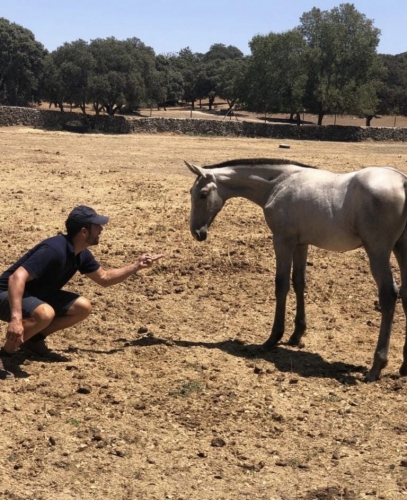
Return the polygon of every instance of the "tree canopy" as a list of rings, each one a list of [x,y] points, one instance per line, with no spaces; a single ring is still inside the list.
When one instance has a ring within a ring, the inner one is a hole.
[[[298,28],[304,39],[307,46],[307,67],[308,78],[305,99],[305,106],[309,111],[318,115],[318,124],[322,123],[323,116],[328,113],[336,113],[353,112],[371,114],[377,105],[376,92],[380,84],[381,63],[376,51],[379,42],[380,30],[374,27],[373,22],[357,11],[353,4],[346,3],[327,11],[322,11],[317,8],[303,14],[300,19],[301,23]]]
[[[33,33],[27,29],[22,27],[3,18],[0,18],[0,103],[8,105],[25,105],[33,101],[38,101],[40,98],[40,83],[43,71],[43,67],[44,59],[47,53],[43,45],[35,40]]]
[[[188,46],[175,53],[157,55],[137,37],[121,40],[112,37],[67,42],[49,54],[29,30],[0,17],[0,104],[23,105],[44,100],[57,106],[63,111],[66,105],[80,107],[84,113],[90,103],[98,115],[103,110],[110,115],[125,109],[133,111],[142,106],[151,106],[169,102],[189,104],[192,109],[206,99],[210,110],[217,97],[227,102],[230,108],[237,105],[259,113],[289,113],[292,117],[304,111],[318,115],[318,124],[322,124],[325,114],[348,113],[366,117],[367,126],[376,114],[407,114],[407,53],[392,56],[376,54],[381,31],[350,3],[344,3],[329,10],[322,10],[315,7],[302,15],[298,26],[286,32],[255,35],[249,42],[250,54],[246,56],[236,47],[219,43],[212,44],[206,53],[194,53]]]
[[[307,77],[305,63],[306,45],[298,30],[294,30],[279,34],[271,33],[265,36],[258,35],[251,40],[250,45],[252,53],[247,66],[246,79],[244,90],[246,105],[251,109],[258,112],[269,113],[285,112],[298,113],[302,111],[305,88]]]

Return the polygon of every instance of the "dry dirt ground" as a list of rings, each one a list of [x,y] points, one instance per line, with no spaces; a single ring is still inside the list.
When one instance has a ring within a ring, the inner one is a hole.
[[[0,129],[0,180],[2,204],[0,215],[0,268],[4,269],[35,243],[62,230],[68,211],[77,204],[87,204],[112,217],[93,253],[105,268],[132,262],[145,250],[166,253],[165,260],[112,288],[104,289],[77,275],[67,287],[88,297],[93,302],[93,314],[83,323],[51,337],[49,343],[56,350],[71,356],[71,362],[54,364],[18,353],[15,360],[16,380],[1,382],[0,500],[320,500],[403,499],[407,493],[407,380],[399,378],[405,324],[400,302],[397,306],[389,362],[378,383],[364,384],[363,375],[371,363],[378,332],[377,294],[363,250],[338,255],[312,248],[308,258],[307,305],[309,328],[302,350],[282,344],[272,352],[259,356],[254,348],[268,338],[274,310],[273,283],[275,268],[271,237],[259,208],[240,198],[229,202],[212,225],[207,242],[197,243],[189,233],[189,191],[194,179],[182,160],[208,164],[234,158],[261,157],[289,158],[338,172],[352,171],[368,165],[390,165],[407,172],[406,144],[398,143],[340,143],[288,141],[292,149],[280,149],[277,140],[156,135],[80,135],[17,127]],[[290,292],[287,327],[293,325],[294,299]]]
[[[143,109],[140,112],[143,117],[191,118],[200,119],[206,119],[247,121],[264,122],[265,118],[268,123],[280,123],[289,122],[289,114],[282,114],[268,115],[265,117],[260,114],[241,110],[236,111],[233,116],[225,116],[220,114],[220,111],[228,108],[225,104],[214,105],[214,109],[211,111],[204,107],[200,108],[197,104],[193,111],[189,108],[167,108],[165,111],[163,108]],[[365,126],[366,122],[365,118],[349,115],[326,115],[323,119],[323,125],[338,125]],[[372,119],[371,124],[372,127],[407,127],[407,116],[383,116],[381,117]],[[318,117],[315,115],[305,113],[301,115],[301,119],[304,123],[317,125]],[[46,105],[41,106],[47,109]]]
[[[221,114],[221,110],[228,110],[228,105],[220,101],[216,101],[212,110],[208,109],[207,101],[202,101],[202,106],[195,102],[195,109],[191,110],[190,106],[186,106],[162,108],[144,108],[140,109],[139,113],[141,117],[146,117],[185,118],[242,121],[249,121],[275,123],[285,123],[289,122],[289,114],[276,114],[264,116],[258,113],[249,112],[244,110],[240,110],[234,111],[234,116],[226,116]],[[326,115],[323,119],[323,125],[360,126],[365,126],[366,121],[365,118],[351,115]],[[372,127],[407,127],[407,116],[384,116],[372,119],[371,124]],[[312,124],[316,125],[319,118],[315,115],[305,113],[301,115],[301,120],[306,124]],[[48,103],[43,103],[36,108],[49,110],[50,108]],[[87,114],[94,114],[93,108],[88,105],[87,110]],[[80,115],[81,113],[79,108],[72,109]],[[65,105],[65,110],[69,111],[69,105]],[[136,116],[124,115],[128,118],[133,118]],[[51,110],[56,110],[53,106]]]

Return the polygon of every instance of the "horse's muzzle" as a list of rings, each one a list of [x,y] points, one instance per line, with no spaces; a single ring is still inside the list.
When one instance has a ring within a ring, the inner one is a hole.
[[[192,233],[193,236],[196,240],[201,242],[206,240],[207,236],[207,231],[204,229],[196,229],[198,230],[193,230]]]

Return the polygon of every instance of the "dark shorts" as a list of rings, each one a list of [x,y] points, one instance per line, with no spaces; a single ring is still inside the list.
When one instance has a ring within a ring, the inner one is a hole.
[[[39,299],[25,292],[22,301],[22,310],[23,318],[27,318],[31,316],[34,310],[40,305],[46,303],[50,305],[54,310],[56,316],[65,316],[72,305],[79,297],[79,295],[65,290],[60,290],[51,297],[44,300]],[[0,294],[0,320],[8,322],[10,321],[10,311],[8,295],[8,291],[2,291]]]

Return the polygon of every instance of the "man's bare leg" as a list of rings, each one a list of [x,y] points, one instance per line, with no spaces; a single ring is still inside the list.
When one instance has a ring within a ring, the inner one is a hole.
[[[84,297],[79,297],[71,306],[68,310],[66,316],[59,316],[54,318],[49,325],[39,331],[46,337],[51,334],[57,331],[65,329],[74,325],[82,321],[88,317],[92,309],[90,301]]]
[[[55,313],[52,307],[47,304],[42,304],[34,310],[31,317],[23,320],[24,332],[24,343],[25,343],[40,333],[38,340],[44,342],[45,337],[57,331],[63,330],[84,320],[91,313],[91,305],[88,299],[84,297],[79,297],[71,306],[68,310],[65,316],[55,317]],[[10,354],[14,352],[18,346],[7,338],[2,350]],[[29,344],[34,343],[34,338]]]
[[[22,321],[24,329],[23,342],[28,340],[45,328],[47,328],[52,322],[55,316],[54,308],[45,303],[38,306],[33,312],[31,317],[23,319]],[[6,339],[6,341],[2,349],[11,355],[14,351],[20,346],[10,339]]]

